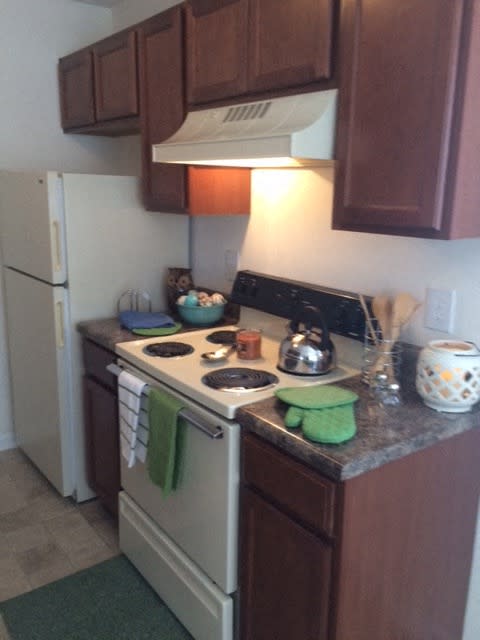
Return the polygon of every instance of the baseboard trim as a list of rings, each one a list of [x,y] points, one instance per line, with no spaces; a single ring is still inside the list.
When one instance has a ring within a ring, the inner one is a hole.
[[[16,448],[17,444],[13,433],[9,433],[11,434],[0,435],[0,451]]]

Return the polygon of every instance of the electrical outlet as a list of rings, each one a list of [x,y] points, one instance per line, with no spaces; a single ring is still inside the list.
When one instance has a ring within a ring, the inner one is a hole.
[[[236,273],[238,269],[238,257],[239,259],[238,251],[227,249],[224,254],[224,261],[225,277],[228,282],[233,282],[235,278]]]
[[[444,290],[427,288],[425,309],[424,326],[428,328],[447,333],[452,333],[454,328],[454,322],[456,294],[455,290]]]

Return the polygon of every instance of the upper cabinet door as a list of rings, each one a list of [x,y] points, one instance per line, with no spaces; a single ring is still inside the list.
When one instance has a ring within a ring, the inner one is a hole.
[[[141,115],[142,163],[144,205],[149,210],[165,210],[179,212],[186,212],[186,168],[182,166],[157,163],[152,163],[152,144],[159,143],[172,135],[180,128],[185,116],[183,65],[183,24],[181,8],[177,6],[146,21],[139,27],[139,52]]]
[[[199,104],[243,94],[247,91],[247,48],[248,0],[190,0],[186,7],[187,29],[187,85],[188,89],[187,100],[189,104]]]
[[[136,32],[132,30],[127,32],[123,32],[100,42],[93,47],[95,78],[96,112],[96,118],[100,121],[138,115],[139,111],[138,102],[138,80],[136,42]]]
[[[249,27],[249,59],[248,88],[252,91],[259,91],[303,85],[330,78],[332,70],[332,43],[334,12],[334,0],[250,0]]]
[[[464,0],[383,0],[379,2],[367,2],[363,0],[341,0],[340,95],[336,153],[337,165],[335,187],[333,228],[428,237],[445,237],[444,203],[445,185],[449,175],[448,168],[455,100],[458,64],[465,5]]]
[[[60,95],[60,103],[62,127],[65,130],[75,127],[93,124],[95,120],[94,88],[92,55],[90,51],[85,49],[74,53],[59,60],[58,69],[58,75]]]

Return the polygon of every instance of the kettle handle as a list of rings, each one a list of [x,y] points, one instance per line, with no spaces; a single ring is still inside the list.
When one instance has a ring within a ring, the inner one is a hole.
[[[305,305],[299,309],[290,322],[290,330],[294,333],[298,333],[300,323],[303,323],[307,331],[312,331],[314,325],[318,325],[322,332],[321,341],[320,345],[322,349],[328,349],[330,344],[329,333],[328,327],[324,316],[320,309],[311,305]]]

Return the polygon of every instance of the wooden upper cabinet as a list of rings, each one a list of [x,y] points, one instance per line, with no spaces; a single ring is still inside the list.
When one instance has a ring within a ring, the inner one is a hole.
[[[187,40],[186,38],[188,103],[197,104],[213,101],[243,94],[247,91],[247,45],[248,11],[249,0],[191,0],[186,6]]]
[[[370,2],[359,0],[341,0],[340,89],[336,153],[337,165],[334,202],[333,228],[437,238],[465,237],[480,234],[479,201],[480,135],[474,123],[478,109],[480,66],[480,4],[466,0],[418,0]],[[460,172],[464,157],[469,160]]]
[[[187,0],[187,102],[194,105],[264,92],[281,91],[330,79],[332,72],[332,48],[335,0]]]
[[[64,130],[76,127],[93,124],[95,120],[95,108],[93,82],[93,63],[91,51],[85,49],[59,59],[58,70],[58,75],[60,98],[60,105],[62,126]]]
[[[248,89],[252,91],[261,91],[303,85],[330,78],[332,71],[332,44],[334,13],[334,0],[256,0],[249,0],[249,45]]]
[[[136,32],[133,30],[120,33],[106,39],[93,46],[94,71],[95,75],[96,120],[101,121],[124,117],[135,116],[139,114]]]
[[[183,24],[181,8],[177,6],[150,19],[140,25],[138,32],[141,114],[142,173],[144,202],[146,208],[150,210],[168,210],[183,213],[187,208],[186,167],[152,162],[152,144],[160,142],[171,136],[181,125],[185,116],[184,82],[183,65]]]

